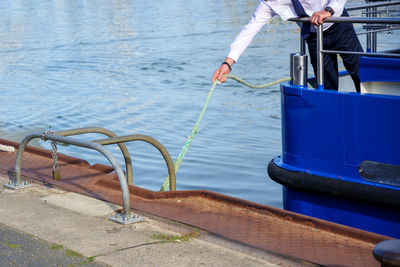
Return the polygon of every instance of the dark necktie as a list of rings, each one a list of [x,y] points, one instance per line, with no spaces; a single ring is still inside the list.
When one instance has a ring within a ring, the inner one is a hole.
[[[308,17],[308,16],[299,0],[292,0],[292,3],[294,8],[296,12],[299,17]],[[311,24],[309,23],[303,23],[301,29],[301,34],[303,39],[305,39],[309,36],[310,32],[310,28]]]

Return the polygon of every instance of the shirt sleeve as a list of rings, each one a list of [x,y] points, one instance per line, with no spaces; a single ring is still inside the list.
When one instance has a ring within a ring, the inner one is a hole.
[[[341,16],[345,5],[347,1],[345,0],[329,0],[327,6],[332,8],[333,9],[335,13],[334,14],[335,17],[339,17]]]
[[[246,49],[252,41],[255,36],[261,29],[269,20],[271,18],[277,14],[268,6],[264,0],[260,0],[254,13],[253,14],[251,19],[248,24],[244,26],[233,42],[230,46],[230,51],[228,55],[231,58],[236,62],[241,55]]]

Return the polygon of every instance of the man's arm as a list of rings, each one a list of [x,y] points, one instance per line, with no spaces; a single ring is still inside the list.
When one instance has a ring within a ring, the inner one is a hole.
[[[274,11],[268,6],[264,0],[260,0],[260,1],[249,23],[243,27],[240,33],[239,33],[230,47],[230,51],[225,61],[228,64],[222,64],[214,73],[212,80],[213,84],[217,78],[220,82],[226,82],[226,75],[230,73],[230,69],[240,56],[246,49],[251,42],[255,36],[268,21],[271,17],[275,15]]]

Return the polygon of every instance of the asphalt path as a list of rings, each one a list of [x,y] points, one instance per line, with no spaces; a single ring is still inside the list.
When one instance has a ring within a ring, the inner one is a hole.
[[[34,236],[26,234],[0,223],[0,266],[61,266],[109,266],[104,264],[99,263],[92,261],[95,259],[89,259],[72,250],[67,249],[60,245],[50,243]]]

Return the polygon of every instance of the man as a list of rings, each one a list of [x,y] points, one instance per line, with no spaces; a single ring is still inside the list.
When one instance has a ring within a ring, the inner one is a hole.
[[[217,78],[220,82],[226,82],[226,75],[230,72],[233,65],[238,59],[252,41],[254,37],[269,20],[273,16],[278,15],[284,20],[295,17],[310,16],[311,25],[305,22],[302,26],[301,32],[308,45],[311,62],[316,76],[317,64],[316,33],[316,26],[321,25],[324,20],[332,16],[337,17],[348,15],[344,8],[346,0],[260,0],[256,9],[250,21],[242,30],[231,45],[229,54],[223,63],[214,73],[212,80],[213,83]],[[324,49],[346,51],[357,51],[362,52],[363,50],[351,23],[323,23],[324,37]],[[324,54],[324,85],[325,89],[338,90],[338,66],[336,54]],[[358,93],[360,90],[359,63],[360,55],[346,55],[342,54],[343,63],[353,80]]]

